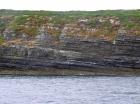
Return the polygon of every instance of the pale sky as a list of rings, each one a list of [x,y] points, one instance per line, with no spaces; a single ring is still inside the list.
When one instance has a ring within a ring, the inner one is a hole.
[[[45,10],[62,11],[77,10],[81,10],[92,11],[98,10],[115,9],[140,9],[140,0],[0,0],[0,9],[7,9],[24,10]]]

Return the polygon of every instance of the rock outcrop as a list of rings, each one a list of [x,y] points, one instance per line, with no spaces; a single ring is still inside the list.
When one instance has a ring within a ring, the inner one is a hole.
[[[1,55],[0,62],[0,67],[3,68],[16,68],[25,69],[23,68],[30,69],[44,69],[48,68],[63,69],[76,69],[92,71],[96,69],[101,70],[108,70],[126,68],[130,69],[131,71],[135,69],[140,69],[140,37],[136,36],[128,36],[123,34],[119,34],[116,38],[115,43],[103,40],[79,40],[71,39],[71,41],[65,41],[51,47],[44,47],[38,46],[34,47],[16,46],[1,46],[0,49],[0,57]]]
[[[12,73],[13,69],[15,74],[16,72],[21,74],[20,71],[21,70],[27,74],[29,70],[33,71],[37,71],[43,75],[47,75],[47,73],[54,75],[69,75],[69,73],[74,74],[76,71],[76,75],[86,74],[89,75],[110,75],[126,73],[133,74],[140,73],[140,47],[139,24],[135,21],[130,14],[130,23],[128,24],[124,22],[121,16],[96,16],[74,17],[73,21],[71,20],[72,16],[68,16],[69,20],[66,21],[66,17],[61,17],[62,19],[58,18],[59,16],[55,15],[51,16],[29,15],[21,15],[19,16],[5,16],[3,19],[3,16],[0,16],[0,24],[3,24],[0,28],[0,74]],[[138,25],[133,26],[134,23]],[[57,19],[61,19],[58,22]]]

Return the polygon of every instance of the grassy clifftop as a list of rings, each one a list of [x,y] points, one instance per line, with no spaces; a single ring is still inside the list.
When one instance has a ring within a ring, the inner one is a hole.
[[[129,34],[131,34],[140,35],[140,10],[111,10],[91,11],[68,11],[64,12],[60,11],[27,11],[7,10],[0,10],[0,34],[4,34],[3,33],[6,29],[10,29],[10,31],[12,30],[15,34],[19,34],[24,33],[30,36],[36,36],[38,33],[38,29],[44,25],[48,33],[57,37],[61,34],[64,34],[74,36],[93,37],[105,38],[106,39],[111,40],[116,36],[119,29],[123,29],[124,30]]]

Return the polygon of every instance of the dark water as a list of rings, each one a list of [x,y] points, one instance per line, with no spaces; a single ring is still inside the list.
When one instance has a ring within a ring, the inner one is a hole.
[[[0,104],[140,104],[140,77],[0,77]]]

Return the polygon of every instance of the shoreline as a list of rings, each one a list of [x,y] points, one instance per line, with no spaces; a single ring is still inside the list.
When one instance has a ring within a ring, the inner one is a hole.
[[[140,76],[140,69],[124,69],[124,68],[122,69],[118,68],[120,69],[115,68],[117,69],[113,68],[115,69],[89,69],[91,70],[87,69],[89,70],[85,69],[87,70],[67,69],[57,69],[53,68],[39,69],[1,69],[0,67],[0,75],[5,75],[20,76]]]

